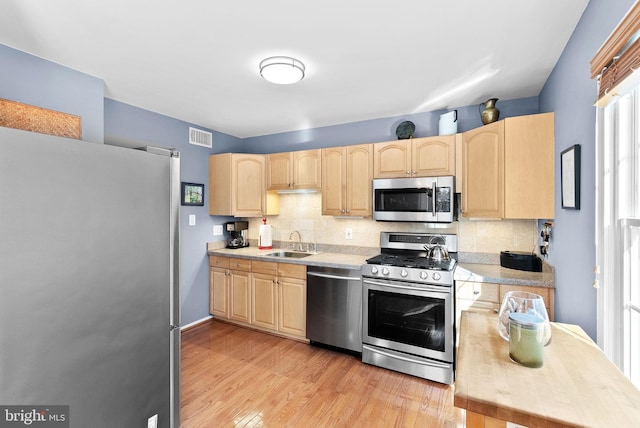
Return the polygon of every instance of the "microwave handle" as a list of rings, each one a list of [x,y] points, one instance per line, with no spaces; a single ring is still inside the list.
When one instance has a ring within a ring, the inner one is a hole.
[[[437,182],[434,181],[432,185],[432,199],[433,197],[432,206],[432,214],[435,218],[436,214],[436,210],[437,190]]]

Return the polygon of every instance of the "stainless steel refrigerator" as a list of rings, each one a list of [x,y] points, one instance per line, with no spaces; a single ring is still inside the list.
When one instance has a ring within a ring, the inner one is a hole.
[[[155,148],[136,150],[68,139],[0,127],[0,408],[0,427],[9,423],[2,418],[20,418],[19,410],[43,412],[50,407],[69,414],[61,416],[70,427],[141,428],[152,426],[156,414],[158,427],[179,427],[180,318],[179,281],[179,225],[180,175],[179,154],[174,150]]]

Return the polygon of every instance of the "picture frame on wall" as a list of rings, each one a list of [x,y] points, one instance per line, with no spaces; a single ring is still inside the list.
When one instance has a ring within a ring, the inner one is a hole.
[[[186,206],[204,206],[204,184],[183,182],[181,184],[181,205]]]
[[[580,210],[580,162],[581,156],[580,145],[576,144],[568,148],[561,152],[561,186],[562,208]]]

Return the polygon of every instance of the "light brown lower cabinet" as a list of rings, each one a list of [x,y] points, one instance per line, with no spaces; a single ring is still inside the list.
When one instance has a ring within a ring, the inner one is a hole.
[[[250,282],[251,272],[251,261],[247,259],[231,258],[229,265],[229,319],[248,324],[251,324],[251,286]]]
[[[258,329],[297,339],[306,340],[306,266],[304,265],[235,258],[220,256],[210,256],[210,296],[209,305],[211,314],[218,318],[239,324],[249,325]]]
[[[259,261],[254,260],[252,266],[252,317],[254,326],[296,338],[306,338],[306,266],[302,265]]]
[[[251,298],[250,277],[251,261],[247,259],[243,259],[220,256],[210,256],[210,286],[209,309],[211,314],[222,319],[227,319],[250,325],[251,319]]]
[[[505,294],[510,291],[521,291],[528,292],[540,295],[544,299],[550,321],[554,321],[554,288],[492,283],[465,281],[455,281],[456,293],[456,325],[459,325],[462,310],[466,310],[476,312],[489,312],[496,313],[499,311],[501,303]]]

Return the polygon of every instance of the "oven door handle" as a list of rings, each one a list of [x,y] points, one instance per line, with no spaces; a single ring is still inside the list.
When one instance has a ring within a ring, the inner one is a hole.
[[[452,364],[448,363],[444,363],[431,360],[427,361],[416,359],[408,358],[404,356],[394,353],[388,353],[381,349],[376,347],[375,349],[370,347],[365,344],[363,347],[368,349],[376,353],[392,358],[408,362],[413,363],[442,368],[450,368]]]
[[[445,294],[451,294],[449,286],[446,289],[443,287],[436,287],[428,285],[422,285],[419,287],[410,287],[393,284],[379,282],[368,279],[363,279],[363,283],[372,285],[377,286],[398,289],[414,291],[418,291],[422,290],[440,293]]]

